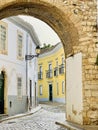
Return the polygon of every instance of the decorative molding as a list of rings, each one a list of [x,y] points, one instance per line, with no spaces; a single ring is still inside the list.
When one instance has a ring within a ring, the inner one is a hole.
[[[7,20],[13,23],[22,28],[22,29],[27,31],[30,35],[35,44],[40,46],[40,42],[34,29],[32,25],[26,22],[17,16],[13,16],[13,17],[6,18]]]
[[[63,47],[61,42],[59,43],[58,44],[53,50],[52,50],[39,55],[38,59],[39,58],[40,58],[51,55],[57,52],[59,49]]]

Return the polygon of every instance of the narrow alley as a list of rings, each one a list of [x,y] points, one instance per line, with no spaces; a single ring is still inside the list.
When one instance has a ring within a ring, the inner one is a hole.
[[[25,116],[23,117],[10,120],[5,121],[1,123],[0,124],[0,130],[66,130],[66,129],[60,126],[55,124],[56,121],[64,121],[65,119],[65,105],[60,103],[56,103],[46,102],[47,103],[42,104],[44,103],[39,104],[41,105],[41,109],[37,112],[29,116]]]

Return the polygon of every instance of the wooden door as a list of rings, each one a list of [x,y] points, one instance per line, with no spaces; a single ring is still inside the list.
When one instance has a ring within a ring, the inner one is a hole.
[[[3,114],[4,112],[4,74],[2,72],[0,75],[0,114]]]

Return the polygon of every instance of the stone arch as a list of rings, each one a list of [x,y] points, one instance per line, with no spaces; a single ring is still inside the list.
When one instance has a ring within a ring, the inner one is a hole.
[[[75,22],[75,25],[77,20],[73,19],[73,14],[71,14],[68,12],[68,8],[65,8],[65,11],[62,10],[62,6],[63,7],[61,3],[59,3],[59,7],[58,8],[58,3],[47,2],[37,1],[32,1],[28,2],[22,1],[14,1],[12,2],[6,3],[5,6],[4,4],[0,10],[0,17],[1,19],[6,17],[13,16],[20,14],[33,16],[45,22],[51,27],[53,28],[56,33],[57,33],[61,40],[63,44],[65,53],[68,54],[74,53],[73,52],[73,46],[79,44],[79,40],[78,27],[75,27],[74,24]],[[70,18],[71,16],[72,18],[72,19]]]
[[[42,20],[43,21],[53,28],[60,38],[62,42],[64,47],[65,55],[70,55],[74,53],[81,52],[83,53],[82,62],[82,67],[83,87],[82,85],[83,91],[83,110],[82,112],[83,120],[82,124],[98,124],[98,105],[96,105],[93,110],[92,107],[92,96],[93,94],[95,100],[95,104],[98,104],[97,96],[98,98],[98,93],[95,93],[97,88],[96,86],[94,90],[94,85],[98,85],[98,78],[96,75],[97,71],[98,73],[98,68],[95,64],[96,56],[98,52],[98,41],[96,37],[97,28],[96,23],[96,14],[97,10],[96,6],[96,2],[95,0],[89,1],[90,0],[85,1],[77,0],[68,0],[70,1],[57,0],[8,0],[6,1],[0,0],[0,19],[11,16],[14,16],[19,14],[30,15]],[[68,2],[67,6],[64,4]],[[94,114],[93,118],[92,119],[92,115]],[[92,90],[94,91],[92,93],[91,89]],[[83,9],[82,11],[80,10]]]

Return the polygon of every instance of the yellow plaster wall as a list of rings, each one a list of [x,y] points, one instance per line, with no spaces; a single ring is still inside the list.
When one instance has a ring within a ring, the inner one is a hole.
[[[46,78],[46,70],[48,70],[48,64],[51,63],[52,65],[52,69],[53,71],[54,72],[54,68],[56,67],[56,59],[59,59],[57,60],[58,62],[58,66],[62,64],[62,56],[64,56],[64,52],[63,47],[59,49],[56,53],[40,58],[38,58],[38,63],[39,67],[41,65],[42,67],[43,79],[38,81],[38,86],[42,85],[43,87],[43,93],[41,96],[38,91],[39,98],[49,98],[49,94],[48,96],[49,90],[49,83],[52,83],[53,89],[53,98],[63,98],[65,97],[65,93],[62,94],[62,81],[66,82],[65,81],[65,73],[63,74],[58,74],[58,76],[54,76],[54,74],[53,72],[53,76],[52,78]],[[59,95],[57,95],[57,90],[56,85],[58,81],[59,85]]]

